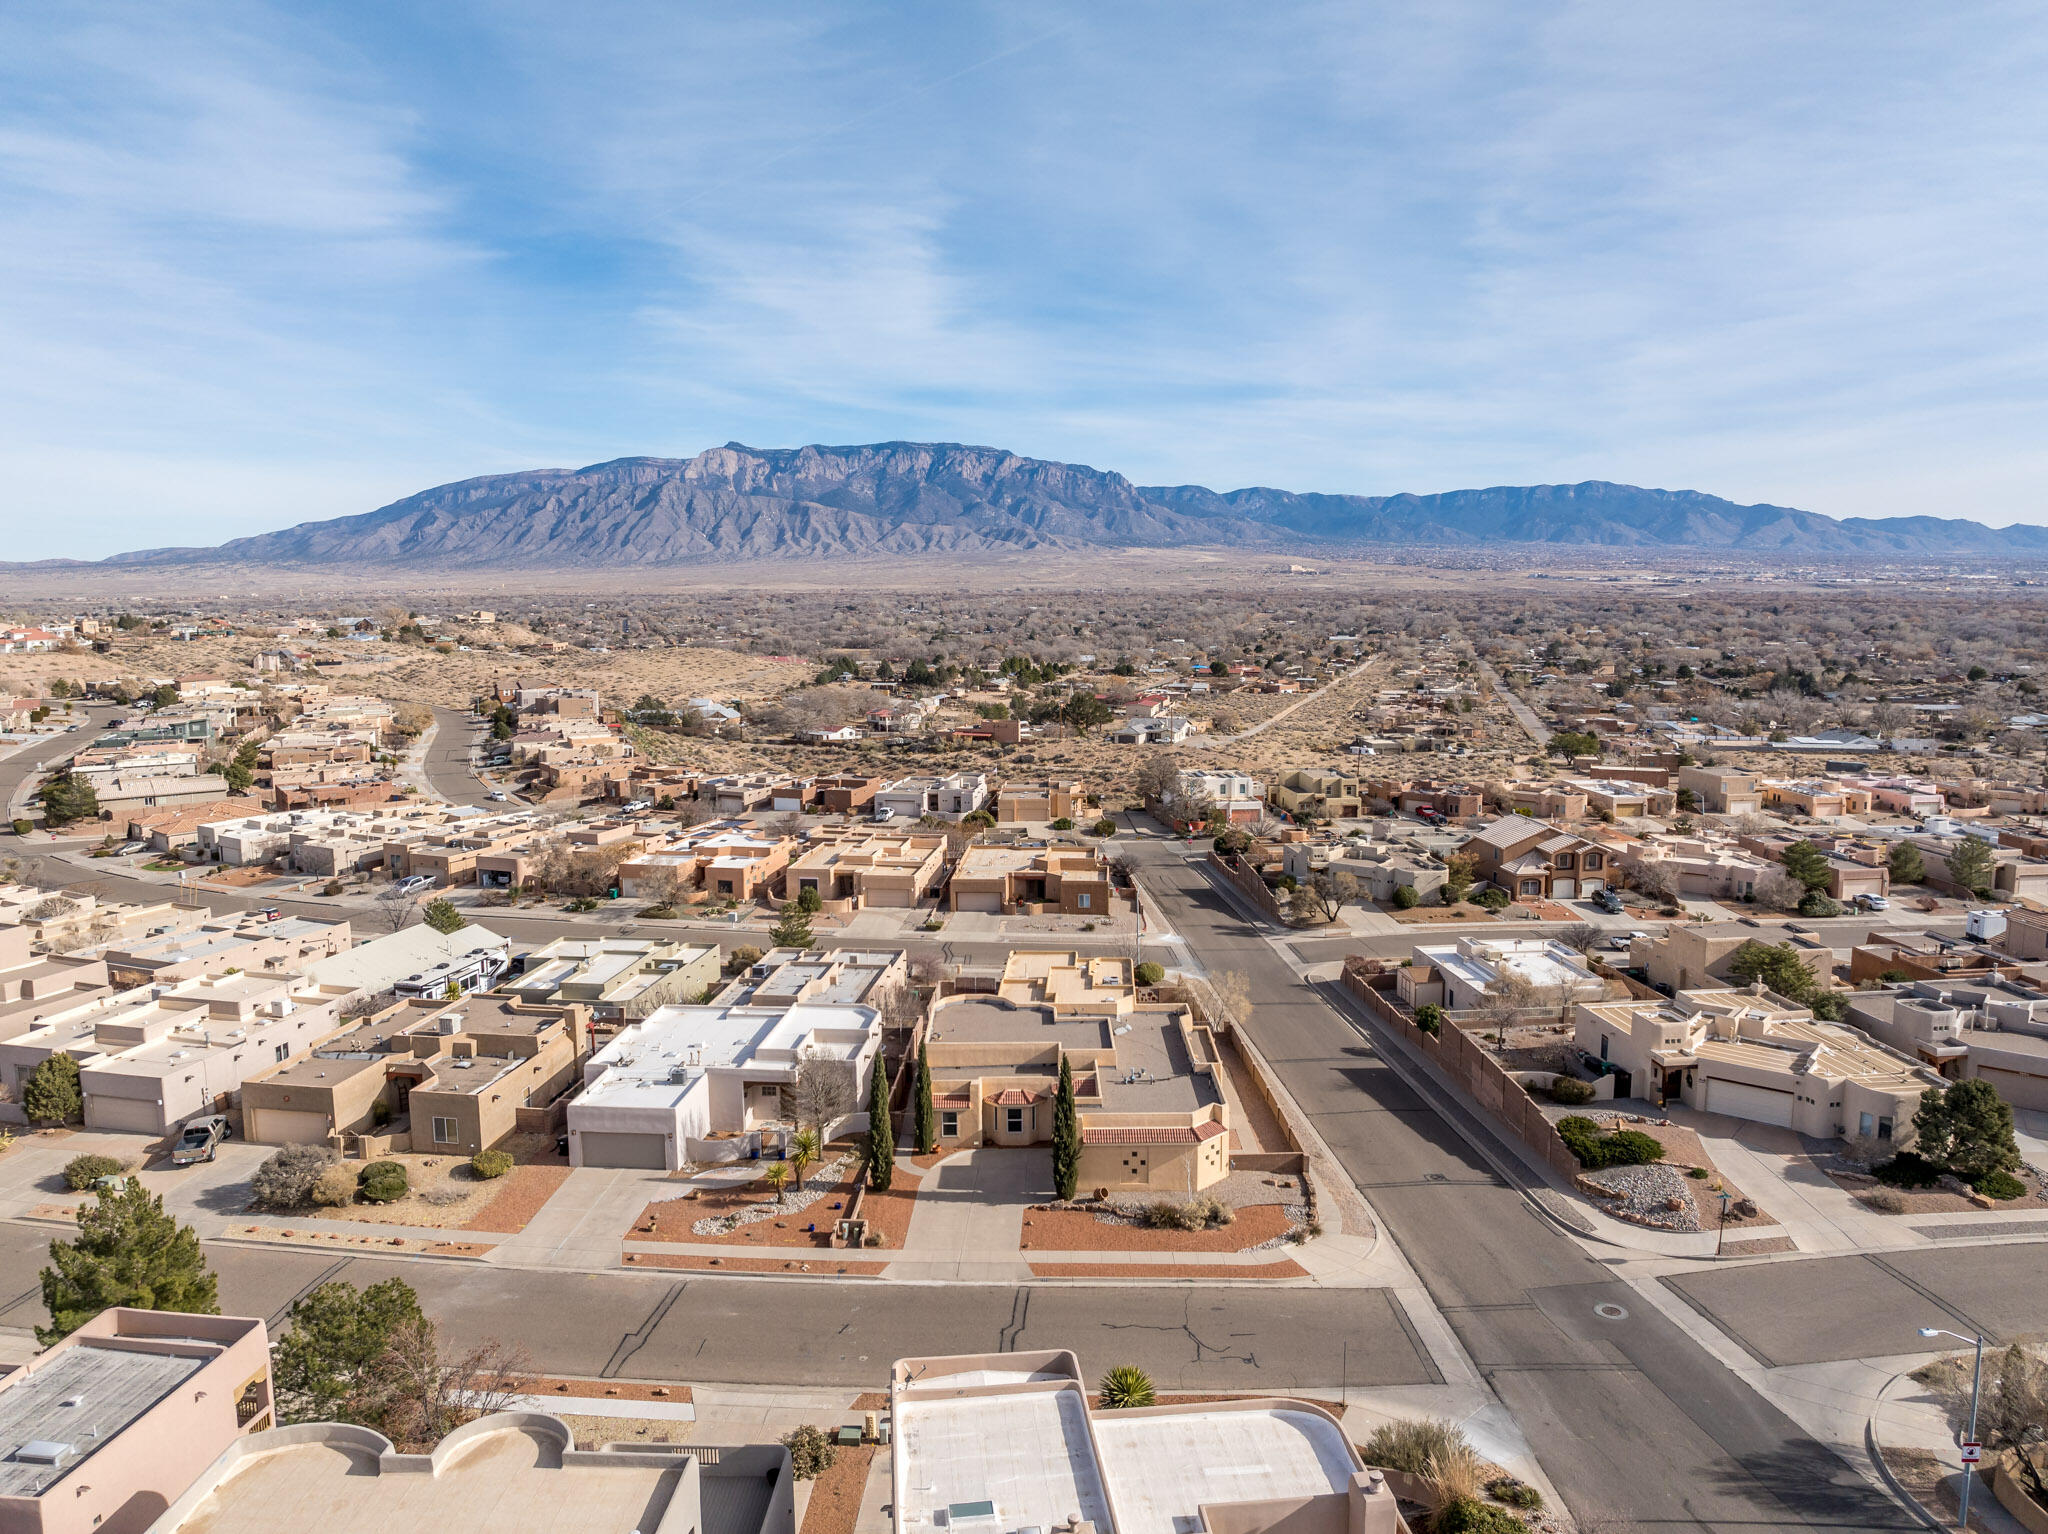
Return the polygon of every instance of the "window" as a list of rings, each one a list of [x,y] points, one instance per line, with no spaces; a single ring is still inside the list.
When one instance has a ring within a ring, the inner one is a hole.
[[[1013,1134],[1022,1134],[1024,1130],[1025,1109],[1012,1107],[1005,1110],[1006,1118],[1006,1132]]]
[[[289,1058],[291,1046],[288,1041],[276,1045],[274,1049],[274,1060],[281,1062]]]
[[[1092,897],[1090,893],[1083,892],[1078,894],[1077,899],[1078,907],[1083,910],[1090,909]]]
[[[1598,871],[1604,867],[1603,855],[1595,852],[1588,852],[1584,858],[1584,866],[1587,871]]]
[[[954,1110],[940,1113],[940,1135],[945,1138],[954,1138],[958,1136],[959,1130],[959,1115]]]
[[[1557,856],[1556,861],[1557,868],[1567,870],[1574,868],[1576,863],[1575,855],[1569,853],[1562,853]]]
[[[457,1142],[457,1124],[453,1118],[435,1116],[432,1120],[432,1134],[434,1142],[438,1144],[451,1144]]]
[[[1606,1061],[1609,1057],[1609,1037],[1603,1033],[1600,1038],[1600,1057],[1602,1061]]]
[[[1877,1134],[1880,1141],[1889,1141],[1893,1138],[1894,1120],[1889,1117],[1881,1117],[1878,1122]]]
[[[1859,1115],[1859,1135],[1866,1137],[1870,1136],[1874,1133],[1875,1119],[1871,1113],[1866,1112]]]

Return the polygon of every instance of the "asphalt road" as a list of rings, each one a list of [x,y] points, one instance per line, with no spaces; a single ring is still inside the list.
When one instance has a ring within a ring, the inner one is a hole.
[[[84,728],[59,734],[0,761],[0,809],[12,810],[16,795],[30,778],[38,775],[47,767],[82,750],[101,733],[106,721],[122,711],[110,706],[82,710],[89,723]]]
[[[402,1275],[458,1345],[495,1337],[523,1344],[538,1369],[553,1373],[690,1382],[880,1388],[892,1360],[909,1355],[1074,1347],[1095,1367],[1135,1362],[1172,1390],[1307,1390],[1335,1395],[1346,1389],[1441,1383],[1395,1298],[1386,1291],[1093,1285],[915,1285],[841,1280],[678,1278],[622,1273],[561,1273],[434,1261],[345,1257],[209,1242],[206,1256],[219,1277],[222,1310],[282,1322],[293,1301],[316,1284],[338,1278],[360,1285]],[[37,1278],[52,1231],[44,1227],[0,1224],[0,1326],[23,1327],[43,1321]]]
[[[1179,848],[1143,838],[1130,851],[1150,894],[1208,970],[1244,970],[1256,1005],[1249,1032],[1375,1207],[1464,1345],[1522,1428],[1547,1472],[1576,1514],[1645,1529],[1910,1528],[1912,1521],[1538,1214],[1495,1165],[1514,1161],[1501,1146],[1491,1162],[1473,1147],[1489,1133],[1467,1119],[1459,1132],[1431,1100],[1419,1094],[1327,995],[1303,983]],[[1602,1320],[1595,1305],[1621,1306],[1621,1319]],[[1879,1352],[1899,1351],[1894,1337]]]
[[[423,771],[435,793],[457,805],[484,805],[492,788],[475,773],[472,763],[472,750],[487,734],[485,724],[468,711],[437,706],[433,709],[437,732],[427,750]]]

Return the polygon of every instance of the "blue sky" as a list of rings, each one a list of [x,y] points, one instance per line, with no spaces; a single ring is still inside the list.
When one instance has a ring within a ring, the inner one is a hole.
[[[2048,283],[2048,15],[2035,5],[1538,4],[699,5],[15,3],[0,9],[0,557],[93,556],[352,513],[469,474],[746,444],[954,439],[1115,468],[1139,480],[1372,492],[1608,478],[1859,515],[1920,513],[2048,522]]]

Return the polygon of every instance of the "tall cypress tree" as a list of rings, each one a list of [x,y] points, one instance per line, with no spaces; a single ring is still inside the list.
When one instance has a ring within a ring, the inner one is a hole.
[[[937,1148],[937,1127],[932,1078],[925,1044],[921,1040],[917,1057],[915,1087],[916,1091],[915,1124],[916,1147],[919,1154],[932,1154]]]
[[[894,1132],[889,1099],[889,1082],[886,1064],[878,1053],[874,1064],[868,1108],[870,1122],[867,1135],[866,1154],[869,1186],[876,1191],[888,1191],[893,1179]]]
[[[1058,1088],[1054,1111],[1052,1149],[1054,1182],[1057,1196],[1064,1200],[1073,1198],[1077,1188],[1081,1146],[1070,1060],[1063,1053],[1061,1061]]]

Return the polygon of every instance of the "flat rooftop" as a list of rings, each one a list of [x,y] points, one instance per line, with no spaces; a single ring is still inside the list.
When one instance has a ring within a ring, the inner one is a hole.
[[[1109,1048],[1112,1044],[1112,1019],[1106,1016],[1057,1017],[1050,1006],[1021,1005],[990,996],[973,995],[948,1001],[932,1011],[931,1042],[1059,1044],[1065,1050]]]
[[[1103,1110],[1115,1112],[1190,1112],[1223,1102],[1211,1075],[1196,1074],[1173,1011],[1139,1011],[1117,1025],[1113,1035],[1116,1052],[1116,1065],[1101,1067],[1096,1073]]]
[[[1355,1461],[1341,1429],[1325,1417],[1300,1410],[1242,1410],[1141,1416],[1122,1411],[1095,1414],[1094,1429],[1109,1487],[1120,1514],[1115,1534],[1179,1534],[1204,1527],[1198,1510],[1204,1504],[1283,1499],[1347,1492]]]
[[[902,1400],[894,1427],[896,1451],[904,1460],[899,1482],[906,1502],[899,1512],[902,1527],[996,1534],[1028,1528],[1050,1529],[1075,1517],[1093,1522],[1100,1531],[1112,1530],[1102,1475],[1090,1445],[1086,1404],[1078,1390],[1066,1389],[934,1401]],[[994,1504],[988,1516],[966,1511],[983,1502]]]
[[[212,1356],[186,1356],[86,1345],[71,1347],[39,1369],[13,1378],[0,1391],[0,1496],[36,1496],[95,1449],[108,1442],[209,1362]],[[54,1464],[23,1459],[23,1451],[36,1444],[57,1447]]]
[[[520,1431],[485,1436],[434,1474],[365,1474],[363,1457],[329,1445],[295,1445],[257,1456],[232,1473],[178,1527],[181,1534],[359,1534],[366,1529],[431,1530],[447,1534],[623,1534],[628,1530],[652,1531],[660,1525],[681,1474],[680,1468],[629,1465],[554,1467],[552,1446]]]

